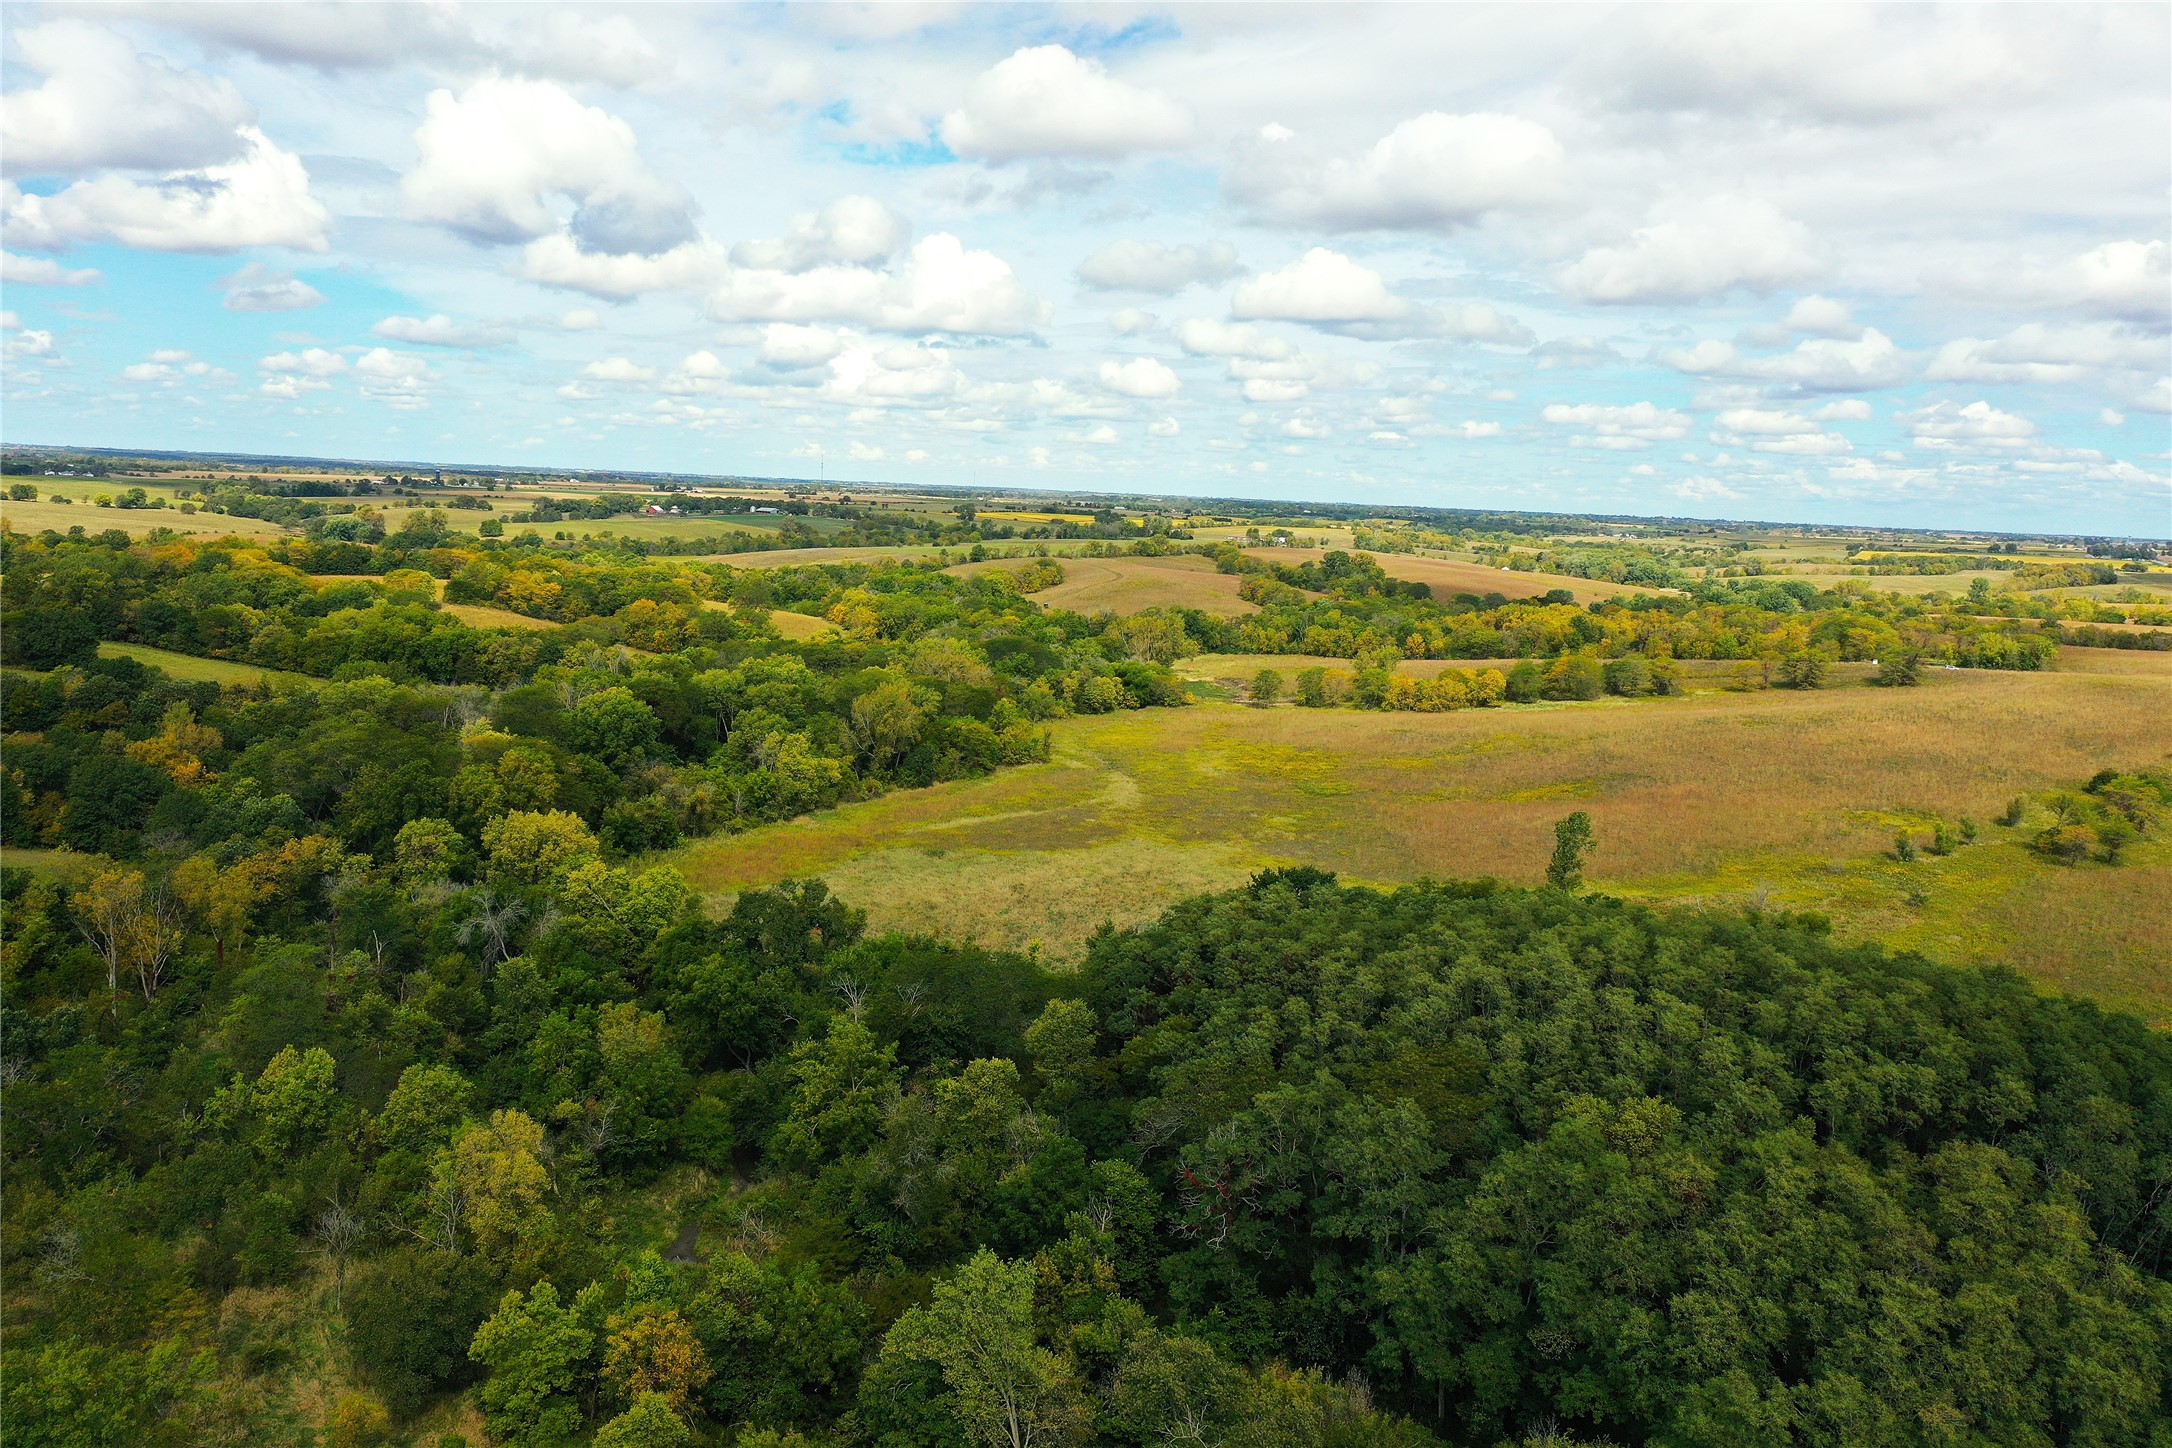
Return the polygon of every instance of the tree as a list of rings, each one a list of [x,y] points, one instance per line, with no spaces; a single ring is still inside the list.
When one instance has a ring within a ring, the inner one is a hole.
[[[909,683],[893,679],[856,698],[851,705],[850,728],[854,745],[876,771],[884,769],[919,742],[927,716]]]
[[[1830,671],[1829,662],[1823,654],[1809,650],[1800,650],[1786,655],[1779,664],[1778,681],[1782,687],[1794,689],[1821,689],[1828,686]]]
[[[402,826],[394,840],[393,853],[393,874],[402,887],[411,890],[446,880],[467,867],[471,857],[466,841],[451,823],[442,819],[425,817],[412,820]]]
[[[517,887],[541,886],[550,883],[564,868],[599,855],[600,845],[580,817],[569,812],[556,810],[541,812],[512,812],[490,822],[480,832],[492,879],[502,884]]]
[[[148,885],[141,871],[103,867],[69,898],[80,932],[106,965],[109,991],[117,992],[123,970],[135,975],[146,1003],[154,999],[182,939],[180,906],[163,888]]]
[[[573,707],[571,722],[573,742],[581,752],[597,756],[616,769],[654,750],[659,740],[659,721],[651,708],[626,687],[611,687],[586,697]]]
[[[486,887],[473,890],[468,897],[470,912],[457,928],[456,938],[461,945],[480,945],[482,972],[487,979],[490,969],[513,955],[516,932],[527,914],[526,906],[518,899],[501,899],[491,890]]]
[[[508,1291],[495,1314],[477,1328],[469,1355],[491,1371],[479,1392],[489,1431],[519,1448],[545,1448],[570,1442],[582,1426],[579,1398],[594,1379],[597,1336],[592,1320],[599,1307],[600,1285],[586,1287],[572,1304],[563,1304],[555,1286],[546,1278],[528,1292]]]
[[[492,1310],[494,1291],[487,1266],[474,1257],[429,1248],[402,1247],[356,1267],[345,1299],[346,1338],[357,1363],[396,1414],[405,1417],[419,1410],[434,1393],[467,1381],[473,1370],[467,1352],[479,1326]]]
[[[861,1023],[842,1016],[833,1018],[824,1039],[806,1041],[794,1050],[790,1072],[795,1087],[772,1146],[784,1161],[804,1167],[817,1166],[837,1156],[864,1152],[879,1136],[884,1119],[897,1093],[899,1075],[892,1046],[879,1043]]]
[[[646,1397],[661,1397],[672,1413],[683,1417],[689,1412],[692,1399],[714,1374],[692,1327],[676,1309],[645,1305],[629,1313],[609,1318],[603,1378],[622,1397],[636,1402]]]
[[[1553,887],[1565,890],[1575,890],[1581,884],[1584,862],[1596,843],[1590,816],[1584,811],[1575,811],[1555,825],[1555,847],[1547,871],[1547,882]]]
[[[1879,661],[1879,671],[1874,682],[1884,687],[1908,687],[1917,685],[1920,680],[1920,656],[1916,651],[1901,649],[1887,652]]]
[[[335,1282],[335,1311],[343,1311],[349,1262],[364,1236],[363,1222],[344,1204],[335,1199],[326,1204],[313,1223],[312,1232],[322,1254],[333,1263]]]
[[[1281,674],[1272,669],[1261,669],[1256,676],[1250,689],[1253,702],[1263,705],[1270,705],[1276,702],[1282,694],[1283,682]]]
[[[593,1448],[684,1448],[693,1441],[692,1433],[674,1410],[665,1394],[647,1391],[636,1398],[626,1412],[604,1424],[592,1439]],[[743,1433],[736,1441],[744,1445],[751,1440]]]
[[[447,1144],[468,1113],[471,1091],[468,1081],[452,1067],[431,1063],[420,1063],[406,1067],[374,1122],[375,1135],[387,1150],[401,1152],[432,1152]]]
[[[1556,700],[1592,700],[1600,698],[1605,691],[1605,675],[1600,661],[1592,654],[1579,652],[1561,655],[1545,672],[1542,690],[1544,698]]]
[[[453,1140],[444,1166],[463,1206],[463,1222],[486,1249],[508,1250],[548,1227],[550,1216],[545,1200],[550,1180],[543,1163],[544,1138],[541,1126],[518,1109],[493,1110],[487,1123],[471,1124]]]
[[[932,1304],[906,1312],[885,1336],[883,1357],[931,1362],[941,1369],[952,1413],[975,1440],[994,1448],[1054,1448],[1083,1440],[1089,1419],[1072,1363],[1036,1343],[1033,1314],[1035,1273],[1031,1262],[1006,1263],[984,1247],[935,1288]]]

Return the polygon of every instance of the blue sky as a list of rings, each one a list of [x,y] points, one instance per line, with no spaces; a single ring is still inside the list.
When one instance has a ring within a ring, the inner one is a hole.
[[[860,478],[880,480],[2087,532],[2172,533],[2171,73],[2165,8],[1032,7],[917,5],[751,7],[277,6],[4,7],[5,436],[11,441]]]

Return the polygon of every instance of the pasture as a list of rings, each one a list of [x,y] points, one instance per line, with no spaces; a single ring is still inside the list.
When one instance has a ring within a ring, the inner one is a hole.
[[[1266,864],[1309,863],[1364,882],[1484,875],[1532,884],[1544,873],[1553,822],[1574,808],[1591,812],[1600,842],[1588,872],[1595,887],[1657,900],[1714,899],[1827,911],[1843,936],[1933,947],[1954,959],[2025,966],[2043,981],[2172,1018],[2156,900],[2172,894],[2172,845],[2146,844],[2121,868],[2041,863],[1988,823],[2013,795],[2070,786],[2101,768],[2155,765],[2172,757],[2172,657],[2070,649],[2053,672],[1934,671],[1918,689],[1884,690],[1853,683],[1825,691],[1696,692],[1677,698],[1520,706],[1429,715],[1224,705],[1073,718],[1054,724],[1052,762],[853,804],[823,815],[687,845],[664,856],[715,897],[788,877],[818,876],[870,914],[872,927],[931,931],[1070,958],[1099,924],[1137,925],[1186,893],[1236,884]],[[1986,843],[1904,869],[1882,859],[1897,831],[1966,817],[1983,827]]]

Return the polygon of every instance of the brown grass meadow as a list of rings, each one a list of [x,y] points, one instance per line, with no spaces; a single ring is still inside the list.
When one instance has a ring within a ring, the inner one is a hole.
[[[1554,822],[1574,808],[1591,812],[1600,843],[1589,872],[1597,887],[1638,896],[1824,909],[1858,936],[1893,939],[1947,958],[2014,963],[2050,982],[2164,1013],[2172,1004],[2158,911],[2146,906],[2172,878],[2172,852],[2151,844],[2128,867],[2063,869],[2036,861],[1987,823],[2013,795],[2071,785],[2102,767],[2159,764],[2172,756],[2172,658],[2086,650],[2044,674],[1937,671],[1913,691],[1849,685],[1820,692],[1697,693],[1674,699],[1524,706],[1433,715],[1207,705],[1060,721],[1051,763],[854,804],[825,815],[688,845],[667,857],[715,896],[788,877],[821,876],[882,928],[921,930],[1069,957],[1099,924],[1137,925],[1187,893],[1235,884],[1265,864],[1309,863],[1370,883],[1488,875],[1530,884],[1542,876]],[[1965,816],[1985,825],[1987,842],[1896,880],[1880,874],[1895,831]]]
[[[1034,593],[1033,600],[1044,607],[1065,609],[1088,615],[1110,612],[1129,615],[1152,607],[1184,607],[1227,618],[1257,612],[1257,606],[1238,597],[1241,578],[1220,573],[1211,561],[1192,554],[1165,557],[1069,558],[1060,559],[1066,575],[1064,583]],[[950,572],[970,573],[1001,569],[1014,571],[1026,567],[1031,560],[1006,560],[956,566]]]

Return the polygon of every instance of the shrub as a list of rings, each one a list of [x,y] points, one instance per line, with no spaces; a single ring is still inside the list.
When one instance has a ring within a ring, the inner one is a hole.
[[[1251,687],[1251,699],[1259,705],[1271,705],[1281,697],[1283,682],[1281,674],[1272,669],[1262,669],[1257,674]]]
[[[1608,693],[1629,697],[1637,697],[1656,692],[1653,672],[1648,661],[1641,655],[1632,654],[1606,662],[1603,673],[1605,689]]]
[[[1543,692],[1545,698],[1555,700],[1592,700],[1601,697],[1607,687],[1604,670],[1596,658],[1588,654],[1577,653],[1562,656],[1546,671]]]
[[[2038,833],[2030,842],[2030,848],[2058,863],[2072,865],[2087,859],[2097,840],[2096,831],[2081,823],[2067,823],[2053,826]]]
[[[1827,687],[1829,682],[1829,664],[1823,655],[1809,650],[1791,654],[1781,661],[1778,672],[1778,681],[1782,687],[1797,689],[1819,689]]]
[[[1901,687],[1914,686],[1919,684],[1920,656],[1913,651],[1895,651],[1880,660],[1878,673],[1874,681],[1879,685],[1889,687]]]
[[[1913,861],[1916,857],[1916,847],[1912,837],[1905,832],[1896,835],[1893,856],[1898,860],[1905,862]]]

